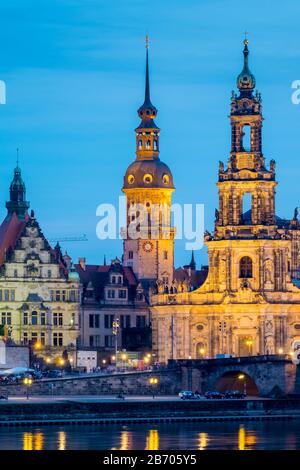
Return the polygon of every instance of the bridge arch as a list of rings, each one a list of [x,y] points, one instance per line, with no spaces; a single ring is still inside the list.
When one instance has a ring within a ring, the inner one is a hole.
[[[230,370],[225,372],[216,379],[215,384],[215,390],[220,392],[224,392],[227,390],[238,390],[242,392],[246,392],[248,396],[249,395],[254,396],[259,395],[259,389],[254,379],[246,372],[242,370]]]

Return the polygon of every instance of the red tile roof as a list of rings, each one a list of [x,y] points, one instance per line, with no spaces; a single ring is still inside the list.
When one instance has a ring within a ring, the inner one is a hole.
[[[28,215],[25,220],[19,220],[16,214],[17,213],[13,213],[11,217],[5,218],[0,227],[0,265],[5,261],[5,254],[8,249],[11,248],[13,249],[23,230],[28,220]]]

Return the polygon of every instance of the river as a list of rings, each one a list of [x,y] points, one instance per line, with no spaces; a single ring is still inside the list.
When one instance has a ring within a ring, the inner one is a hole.
[[[26,450],[134,450],[142,449],[149,450],[181,450],[230,449],[234,450],[271,449],[300,450],[300,421],[238,422],[184,423],[122,425],[54,426],[19,428],[0,428],[0,449],[11,450],[15,449]]]

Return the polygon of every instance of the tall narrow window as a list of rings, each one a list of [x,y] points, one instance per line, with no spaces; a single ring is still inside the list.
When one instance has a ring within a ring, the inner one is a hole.
[[[151,148],[151,142],[149,139],[146,144],[146,148],[149,149]]]
[[[155,140],[153,141],[154,149],[156,152],[158,148],[157,140]]]
[[[244,126],[242,132],[243,132],[242,141],[242,150],[246,152],[252,151],[251,150],[251,126],[247,124],[245,125]]]
[[[242,205],[243,223],[246,224],[251,224],[252,216],[252,194],[247,192],[248,193],[244,193],[242,197]]]
[[[240,263],[240,278],[251,278],[253,277],[252,272],[252,260],[250,257],[246,256],[245,256],[241,258]]]
[[[139,145],[138,143],[139,150],[142,150],[143,145],[142,140],[139,140]]]

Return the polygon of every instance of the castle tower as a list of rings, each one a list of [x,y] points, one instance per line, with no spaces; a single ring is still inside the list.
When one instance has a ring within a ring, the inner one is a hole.
[[[29,207],[29,202],[26,201],[26,188],[21,176],[21,170],[17,160],[17,165],[14,171],[14,176],[10,186],[10,200],[6,202],[6,207],[8,211],[7,217],[10,217],[15,212],[19,219],[24,219],[26,214]]]
[[[157,115],[157,108],[151,103],[150,94],[148,44],[148,38],[146,44],[146,66],[145,97],[144,102],[138,111],[141,122],[135,131],[136,135],[136,159],[127,169],[124,179],[124,184],[122,189],[126,196],[127,204],[127,224],[124,242],[124,265],[132,267],[139,280],[161,281],[167,286],[173,281],[174,250],[174,230],[171,226],[171,200],[174,189],[172,174],[168,166],[159,159],[159,146],[160,130],[154,121]]]

